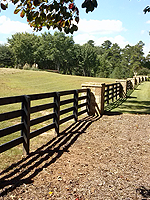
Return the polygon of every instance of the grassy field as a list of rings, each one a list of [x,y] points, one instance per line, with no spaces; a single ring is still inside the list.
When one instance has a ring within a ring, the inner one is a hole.
[[[14,69],[0,68],[0,97],[5,97],[31,94],[51,92],[56,91],[60,91],[76,89],[80,89],[82,84],[86,82],[90,82],[111,83],[115,81],[114,79],[105,79],[101,78],[83,77],[79,76],[63,75],[55,73],[50,72],[40,71],[22,70]],[[15,147],[1,154],[0,155],[0,169],[4,169],[12,163],[21,158],[22,154],[22,145],[18,145],[20,146]],[[34,150],[51,139],[54,135],[52,131],[50,131],[49,134],[41,135],[31,140],[31,150]],[[0,113],[6,112],[18,109],[20,110],[21,104],[12,104],[5,106],[0,106]],[[14,119],[5,121],[0,123],[0,129],[13,125],[20,123],[19,117]],[[0,138],[0,144],[7,142],[19,136],[20,136],[20,132],[18,132],[13,134]],[[36,118],[46,113],[41,112],[41,113],[32,114],[31,118]],[[50,101],[49,99],[44,101],[42,100],[34,103],[34,105],[48,103],[45,101]],[[32,131],[36,129],[40,128],[41,124],[33,127]]]
[[[22,70],[14,69],[0,68],[0,97],[9,96],[21,95],[28,94],[43,93],[47,92],[60,91],[64,90],[77,89],[81,88],[81,84],[85,83],[86,82],[90,82],[111,83],[115,81],[115,79],[107,79],[101,78],[85,77],[79,76],[63,75],[59,74],[50,72],[40,71]]]

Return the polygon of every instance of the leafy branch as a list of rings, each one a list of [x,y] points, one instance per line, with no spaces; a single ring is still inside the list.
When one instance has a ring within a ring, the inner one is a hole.
[[[79,19],[79,10],[76,5],[75,6],[74,0],[54,0],[50,1],[46,0],[11,0],[11,1],[16,7],[14,11],[14,14],[20,13],[20,17],[26,17],[29,24],[35,31],[41,31],[43,27],[47,27],[47,29],[54,28],[52,29],[58,28],[59,32],[60,31],[64,30],[65,33],[73,33],[73,32],[78,30],[77,23],[78,25]],[[82,5],[83,8],[86,8],[86,12],[93,11],[96,6],[97,8],[97,1],[95,0],[85,0]],[[5,11],[8,7],[8,0],[0,0],[0,8]]]

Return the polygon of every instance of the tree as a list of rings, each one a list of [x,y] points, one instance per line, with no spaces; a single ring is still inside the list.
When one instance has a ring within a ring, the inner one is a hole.
[[[150,69],[150,52],[149,52],[145,59],[144,66],[146,68]]]
[[[107,53],[105,52],[104,54],[100,55],[99,54],[97,58],[98,62],[98,65],[97,76],[100,77],[108,78],[110,74],[111,63],[110,62],[107,58]]]
[[[144,55],[143,51],[144,43],[141,41],[140,41],[134,46],[126,45],[126,46],[122,51],[122,59],[121,63],[124,76],[124,78],[131,77],[134,75],[134,72],[138,72],[143,66],[144,58],[143,54]]]
[[[87,44],[82,45],[81,49],[81,53],[80,66],[82,70],[83,76],[96,76],[97,66],[97,58],[96,49],[92,46],[90,44],[86,43]]]
[[[9,47],[9,46],[4,45],[0,45],[0,67],[4,67],[8,66],[9,67],[13,67],[14,63],[13,56],[13,54]]]
[[[36,49],[37,49],[39,44],[38,41],[38,36],[34,35],[36,34],[22,33],[17,33],[11,36],[13,37],[9,39],[8,40],[9,47],[13,53],[16,67],[20,67],[21,69],[27,62],[30,66],[35,63],[35,58],[34,53]]]
[[[118,78],[120,76],[121,70],[120,71],[121,65],[121,59],[122,61],[121,53],[121,49],[117,43],[116,43],[112,45],[110,49],[110,53],[109,60],[111,64],[111,68],[109,69],[110,71],[110,77],[113,78]],[[115,69],[115,73],[113,72]]]
[[[90,46],[94,47],[94,41],[93,40],[89,40],[88,42],[87,40],[87,44],[92,45]]]
[[[67,33],[73,33],[73,32],[78,30],[78,26],[74,23],[74,19],[78,24],[79,20],[79,10],[76,6],[73,0],[54,0],[50,1],[46,0],[27,0],[29,1],[23,0],[11,0],[9,1],[15,5],[17,5],[15,9],[14,14],[16,14],[20,12],[20,17],[22,17],[22,19],[25,15],[30,26],[34,28],[34,30],[39,31],[40,29],[41,31],[44,26],[48,28],[53,27],[53,29],[57,28],[61,31],[64,30],[66,34]],[[97,8],[97,1],[95,0],[85,0],[82,5],[83,8],[86,8],[86,12],[93,11],[96,6]],[[0,0],[1,9],[5,11],[8,7],[8,0]]]
[[[35,59],[35,63],[37,63],[39,68],[42,69],[55,69],[54,62],[53,62],[51,53],[53,37],[50,33],[44,33],[40,36],[38,36],[38,45],[33,54]]]
[[[103,42],[105,43],[102,44],[102,47],[104,50],[108,50],[111,46],[112,45],[111,41],[107,40]]]
[[[97,49],[99,53],[98,60],[99,65],[98,70],[98,76],[106,78],[108,78],[110,74],[112,71],[112,65],[110,61],[111,55],[111,51],[110,51],[112,44],[109,40],[107,40],[101,45],[102,46],[98,48],[100,49]]]
[[[52,38],[52,46],[49,52],[50,57],[51,55],[51,60],[52,60],[55,66],[55,70],[56,69],[61,72],[66,74],[68,70],[70,64],[68,63],[71,63],[71,52],[73,48],[74,43],[73,38],[74,37],[66,36],[64,33],[60,32],[55,32]]]

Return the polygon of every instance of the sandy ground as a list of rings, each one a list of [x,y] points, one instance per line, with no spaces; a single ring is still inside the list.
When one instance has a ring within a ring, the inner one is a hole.
[[[58,137],[55,137],[36,151],[19,161],[0,173],[0,199],[6,200],[17,199],[15,200],[26,199],[44,200],[46,199],[57,200],[61,200],[65,199],[74,200],[107,200],[111,199],[122,200],[133,200],[150,199],[150,115],[136,115],[122,114],[120,115],[105,115],[100,118],[98,117],[88,117],[71,126]]]

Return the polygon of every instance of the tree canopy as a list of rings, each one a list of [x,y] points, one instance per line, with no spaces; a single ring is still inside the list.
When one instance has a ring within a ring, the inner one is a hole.
[[[100,46],[96,46],[94,41],[90,40],[86,43],[82,45],[76,44],[73,39],[73,36],[69,36],[62,32],[56,32],[52,35],[51,33],[44,33],[38,36],[34,34],[24,33],[17,33],[8,38],[8,44],[4,45],[0,45],[0,67],[11,67],[27,69],[35,69],[35,66],[38,66],[39,70],[56,70],[63,74],[77,75],[84,76],[88,76],[109,78],[125,78],[132,77],[135,72],[145,74],[150,74],[150,52],[145,58],[143,51],[144,44],[141,40],[135,46],[127,45],[123,48],[122,48],[116,43],[113,44],[111,41],[107,40],[103,42]]]
[[[50,29],[50,27],[53,27],[53,29],[58,28],[61,32],[63,29],[65,33],[73,33],[73,32],[78,30],[78,28],[76,24],[78,24],[79,20],[79,10],[76,5],[75,6],[74,0],[54,0],[50,1],[46,0],[10,0],[16,7],[14,11],[14,14],[20,13],[20,17],[22,17],[22,19],[25,15],[29,24],[34,30],[38,31],[42,30],[42,27],[47,27],[47,29]],[[97,6],[97,0],[85,0],[82,4],[82,8],[86,8],[86,9],[87,14],[90,10],[92,12]],[[8,0],[0,0],[0,8],[5,11],[8,7]]]

